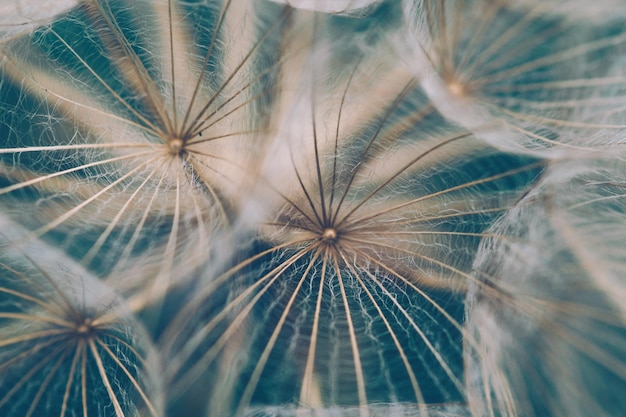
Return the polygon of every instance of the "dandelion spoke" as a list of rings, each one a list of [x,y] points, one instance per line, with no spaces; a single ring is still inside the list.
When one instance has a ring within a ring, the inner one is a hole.
[[[87,398],[87,369],[86,365],[87,357],[87,350],[86,343],[82,338],[79,342],[81,361],[81,394],[83,410],[83,417],[88,417]]]
[[[201,121],[198,128],[193,130],[189,135],[189,137],[197,136],[199,133],[214,126],[221,121],[243,107],[266,95],[268,92],[264,90],[257,94],[249,98],[228,111],[217,119],[211,120],[218,113],[235,99],[245,92],[256,83],[272,71],[280,67],[291,57],[291,53],[287,53],[256,75],[242,87],[235,92],[214,109],[208,115],[204,116],[202,121],[197,117],[195,121],[196,123]]]
[[[56,293],[64,306],[59,303],[55,297],[50,297],[53,301],[54,304],[58,305],[62,312],[63,313],[68,313],[75,316],[78,312],[75,307],[70,301],[66,295],[59,287],[56,282],[48,272],[38,263],[33,261],[33,259],[25,253],[22,253],[22,256],[30,262],[30,264],[34,266],[48,283],[49,283]],[[20,274],[20,278],[24,277],[23,278],[30,283],[33,282],[32,280],[27,278],[24,275]],[[43,291],[44,295],[47,291],[37,284],[34,285]]]
[[[248,82],[220,104],[210,113],[204,117],[202,122],[198,128],[193,130],[189,135],[189,137],[195,137],[201,132],[212,127],[224,119],[247,105],[264,96],[270,92],[270,90],[266,89],[255,95],[247,99],[222,115],[218,119],[210,120],[236,98],[243,93],[273,70],[280,67],[286,61],[291,57],[291,53],[287,53],[278,60],[257,74]]]
[[[155,188],[150,200],[145,207],[142,217],[136,227],[130,240],[126,245],[122,254],[120,257],[120,264],[124,264],[129,258],[136,243],[139,238],[148,217],[150,213],[158,195],[161,188],[166,177],[166,172],[164,171],[161,176],[158,183]]]
[[[188,149],[189,156],[195,159],[197,163],[198,163],[217,174],[222,176],[225,179],[229,180],[220,170],[211,165],[206,161],[198,157],[200,156],[209,158],[224,162],[244,172],[245,168],[233,161],[223,156],[193,149]],[[198,143],[199,142],[195,142],[194,145]]]
[[[311,258],[308,265],[298,283],[294,289],[290,298],[282,313],[280,318],[257,363],[247,385],[246,386],[239,402],[238,411],[234,414],[238,414],[249,404],[270,354],[274,347],[288,315],[298,295],[312,268],[320,254],[321,249],[319,247]],[[320,292],[323,290],[320,287]]]
[[[337,278],[340,288],[342,300],[345,310],[348,327],[356,378],[357,382],[357,387],[359,402],[360,417],[369,417],[369,411],[367,407],[367,400],[365,388],[365,382],[359,349],[357,341],[351,314],[346,293],[341,272],[336,257],[333,257],[334,268],[337,274]]]
[[[290,247],[296,247],[301,244],[310,242],[310,239],[302,239],[287,242],[283,244],[277,245],[271,248],[258,253],[239,263],[225,272],[205,286],[203,290],[198,293],[194,301],[187,305],[186,310],[190,311],[190,314],[195,314],[205,298],[210,295],[230,278],[235,274],[256,261],[266,256]],[[178,319],[174,323],[176,324],[171,328],[176,329],[181,327],[189,318],[187,314]],[[284,263],[283,263],[267,275],[274,273],[279,270]],[[308,248],[304,248],[301,255],[305,254]],[[285,262],[290,262],[293,258]]]
[[[213,31],[208,49],[201,66],[201,70],[199,75],[186,111],[184,119],[181,126],[181,131],[186,132],[191,131],[196,122],[195,119],[191,124],[191,126],[187,127],[187,123],[198,94],[201,89],[202,81],[206,73],[209,60],[212,54],[217,41],[217,35],[223,23],[226,13],[232,2],[232,0],[226,0],[221,10]]]
[[[433,113],[435,108],[430,102],[415,108],[415,109],[409,116],[402,117],[384,129],[384,134],[379,142],[379,146],[383,140],[392,141],[396,144],[398,139],[409,130],[413,129],[428,116]],[[363,155],[361,164],[365,163],[369,159],[376,159],[376,155],[366,156],[368,155]]]
[[[202,132],[210,129],[215,126],[220,122],[243,108],[251,103],[264,96],[270,92],[269,90],[265,90],[253,96],[234,107],[223,114],[218,118],[214,120],[209,120],[213,115],[217,114],[219,110],[216,110],[204,119],[200,125],[193,131],[189,133],[189,137],[197,137]],[[205,140],[197,140],[192,143],[200,143]]]
[[[122,217],[126,212],[128,208],[137,195],[142,192],[144,187],[164,165],[162,162],[161,165],[157,167],[147,175],[143,182],[139,185],[120,209],[114,218],[110,222],[105,230],[83,258],[82,263],[88,266],[98,254],[111,233],[118,224]]]
[[[305,226],[307,225],[296,224],[284,222],[264,222],[263,225],[270,226],[275,226],[283,228],[296,229],[313,233],[317,233],[318,231],[311,227]]]
[[[453,12],[454,18],[452,25],[452,32],[450,36],[450,41],[447,49],[449,54],[448,58],[451,66],[453,67],[455,62],[455,54],[457,54],[459,49],[459,45],[462,26],[462,18],[461,13],[463,6],[463,2],[457,2],[455,11]],[[484,15],[487,19],[489,18],[488,11]],[[475,31],[474,37],[479,36]]]
[[[379,304],[375,299],[361,278],[359,273],[345,257],[345,256],[342,252],[341,255],[345,265],[346,264],[358,281],[361,287],[366,293],[372,304],[375,308],[379,316],[383,321],[389,333],[400,356],[404,366],[408,374],[411,385],[420,409],[420,413],[425,417],[428,417],[428,411],[425,405],[425,401],[416,376],[410,364],[407,356],[390,323]],[[377,278],[370,272],[366,269],[363,270],[373,282],[379,283]]]
[[[547,33],[538,33],[534,34],[533,41],[522,43],[517,47],[506,51],[500,54],[502,55],[496,55],[503,47],[511,42],[525,30],[529,30],[528,27],[541,13],[546,5],[540,4],[528,13],[521,19],[507,29],[496,38],[482,51],[478,53],[475,60],[466,68],[467,73],[472,74],[478,67],[483,71],[494,66],[498,67],[503,62],[507,62],[512,57],[521,55],[525,51],[531,50],[536,43],[541,42],[547,37],[554,28],[552,26],[547,29]],[[490,19],[481,19],[487,27],[490,26],[490,21],[493,15],[489,15]],[[494,2],[495,9],[502,9],[502,4],[498,2]],[[499,10],[494,10],[494,14],[498,11]],[[493,59],[495,55],[498,59]]]
[[[454,374],[437,348],[432,343],[428,337],[406,310],[380,281],[372,274],[368,272],[368,275],[372,280],[394,304],[400,310],[402,314],[409,322],[411,326],[416,332],[436,359],[450,380],[455,386],[459,393],[464,396],[464,387],[462,383]]]
[[[139,353],[135,347],[126,341],[119,337],[111,333],[107,333],[106,336],[107,338],[111,338],[125,347],[131,351],[135,357],[140,362],[142,367],[148,369],[149,364],[143,356]],[[91,325],[95,325],[96,321],[95,319]],[[99,343],[103,343],[99,340],[98,341]]]
[[[292,165],[301,189],[317,221],[316,224],[320,226],[320,227],[324,227],[325,223],[319,214],[315,204],[310,195],[303,181],[300,173],[294,159],[293,150],[290,145],[289,149],[291,160]],[[320,203],[323,205],[323,202]]]
[[[291,14],[290,8],[285,8],[278,19],[266,30],[255,45],[250,50],[239,64],[235,67],[231,73],[217,90],[211,99],[207,102],[196,116],[194,120],[189,127],[184,133],[183,136],[187,136],[192,132],[198,131],[198,129],[202,124],[204,115],[215,101],[234,78],[243,68],[246,63],[252,56],[255,51],[264,43],[266,39],[275,28]]]
[[[361,234],[371,235],[375,236],[386,235],[394,236],[399,235],[425,235],[458,236],[470,237],[489,238],[503,240],[512,240],[512,237],[490,233],[481,233],[459,232],[425,230],[407,230],[389,231],[386,233],[387,228],[378,226],[381,228],[377,229],[372,228],[371,230],[355,229],[350,230],[350,236],[357,236]]]
[[[2,55],[11,65],[6,65],[10,77],[21,83],[29,83],[34,93],[47,103],[53,105],[57,111],[61,113],[78,128],[91,132],[97,126],[102,127],[105,123],[110,126],[105,120],[99,119],[100,124],[93,122],[94,114],[102,115],[109,119],[119,121],[154,135],[159,133],[151,127],[141,124],[107,111],[102,104],[72,85],[64,84],[58,79],[41,69],[30,68],[34,73],[25,73],[22,69],[30,65],[26,62],[17,60],[15,56],[6,55]],[[51,96],[59,99],[60,103],[52,103]],[[63,93],[54,92],[53,88],[63,91]],[[77,108],[87,111],[76,112]],[[63,105],[70,103],[70,107]]]
[[[626,128],[626,124],[623,125],[619,124],[611,124],[591,123],[579,121],[573,121],[556,119],[543,116],[526,114],[499,107],[500,110],[504,113],[512,116],[520,120],[559,126],[576,127],[591,129],[622,129]]]
[[[101,196],[127,179],[131,177],[136,173],[159,158],[161,157],[159,156],[144,162],[116,180],[86,200],[49,223],[32,232],[32,237],[44,235],[66,221],[89,204]]]
[[[210,181],[206,180],[204,176],[198,174],[198,177],[201,181],[203,186],[210,194],[213,201],[216,205],[221,217],[225,223],[228,223],[229,217],[226,209],[218,193],[212,185]],[[193,166],[194,159],[198,163],[212,171],[216,173],[221,175],[222,174],[196,155],[209,156],[211,154],[206,154],[199,152],[190,153],[190,162]]]
[[[77,369],[78,361],[81,355],[81,350],[80,343],[76,343],[75,352],[70,367],[68,379],[66,383],[63,397],[61,410],[60,417],[65,417],[69,396],[73,382],[76,369]]]
[[[548,25],[538,30],[532,28],[528,29],[532,32],[532,37],[521,42],[509,39],[509,43],[508,48],[495,54],[493,54],[489,57],[484,56],[480,63],[480,77],[473,83],[474,88],[482,88],[489,82],[491,75],[496,74],[504,67],[508,67],[517,60],[520,56],[525,57],[530,55],[534,49],[541,45],[545,40],[557,37],[564,31],[560,25]],[[531,14],[527,14],[521,23],[525,23],[532,24],[537,17]],[[472,70],[478,67],[479,63],[475,62],[472,66]],[[499,38],[495,43],[501,44]]]
[[[21,351],[21,352],[10,359],[0,364],[0,373],[10,368],[14,364],[19,362],[24,359],[29,357],[49,346],[57,343],[61,341],[66,338],[66,335],[56,335],[58,336],[51,337],[45,341],[39,341],[31,347],[27,349]]]
[[[154,148],[154,144],[128,143],[100,143],[102,144],[84,143],[86,144],[58,145],[33,146],[18,148],[6,148],[0,149],[0,154],[17,154],[31,152],[47,152],[71,150],[82,150],[103,149],[142,148]]]
[[[374,264],[379,266],[385,271],[397,278],[402,282],[407,285],[423,298],[445,317],[448,321],[464,338],[477,352],[480,352],[479,344],[467,330],[455,319],[438,303],[410,280],[405,277],[381,261],[374,257],[367,255],[366,253],[360,252],[360,254]]]
[[[493,72],[488,76],[474,80],[478,83],[494,83],[509,78],[509,77],[535,70],[539,68],[558,63],[606,48],[618,45],[626,41],[626,34],[621,34],[593,41],[572,47],[559,52],[537,58],[512,67]]]
[[[102,2],[102,0],[94,1],[101,13],[101,17],[105,20],[106,24],[110,30],[105,32],[100,31],[99,33],[103,40],[105,47],[107,47],[116,59],[112,60],[126,77],[126,79],[130,85],[134,85],[138,84],[150,103],[150,109],[156,111],[168,130],[173,132],[172,123],[169,116],[165,110],[165,106],[153,80],[121,29],[108,2]],[[117,45],[111,45],[111,40],[106,38],[108,34],[112,34]],[[103,4],[108,6],[106,11]],[[129,60],[131,65],[126,65]],[[119,51],[123,52],[120,57]]]
[[[424,152],[423,152],[407,164],[398,171],[391,177],[380,185],[373,191],[369,194],[358,204],[354,207],[340,220],[336,224],[336,228],[340,227],[361,207],[366,203],[380,191],[409,168],[434,151],[446,145],[467,137],[471,135],[471,133],[463,133],[446,139]],[[417,200],[414,200],[394,207],[399,208],[411,204]],[[388,209],[376,214],[375,217],[386,213],[395,209]],[[435,196],[439,193],[434,193],[429,196]],[[354,223],[361,222],[361,220],[353,222]],[[454,190],[452,188],[446,191]]]
[[[105,351],[109,356],[117,365],[124,373],[135,388],[150,411],[153,416],[158,417],[158,414],[154,406],[147,396],[144,391],[141,387],[138,382],[129,371],[127,368],[120,360],[111,350],[107,345],[98,338],[97,337],[96,341]]]
[[[626,84],[626,77],[603,77],[601,78],[577,79],[539,82],[511,85],[485,85],[484,90],[493,93],[521,93],[531,91],[543,91],[553,89],[575,89],[596,87],[609,86],[620,86]]]
[[[515,294],[517,289],[513,286],[507,286],[506,283],[502,282],[496,277],[479,270],[473,271],[484,279],[474,279],[474,282],[484,290],[484,295],[488,295],[506,303],[511,306],[515,306],[520,309],[531,315],[536,314],[535,312],[541,303],[538,299],[535,299],[526,295],[523,296],[524,302],[519,302],[519,295]],[[511,245],[510,250],[514,252],[516,251],[515,247]]]
[[[306,406],[319,405],[317,404],[311,404],[313,395],[313,382],[315,357],[316,353],[320,314],[321,314],[321,304],[323,295],[323,291],[328,260],[330,256],[330,249],[327,247],[324,254],[320,276],[319,288],[313,320],[313,326],[311,332],[311,341],[309,347],[302,383],[300,394],[300,403],[302,403]]]
[[[235,136],[240,136],[261,133],[257,130],[246,130],[244,131],[238,131],[230,133],[209,137],[203,137],[199,139],[192,140],[187,143],[187,148],[192,147],[190,146],[213,141],[220,139],[229,138]],[[192,149],[188,149],[188,152],[194,152],[200,154],[200,152],[193,151]],[[218,157],[208,154],[206,154],[206,156],[210,156],[216,158]]]
[[[375,258],[359,251],[362,255],[371,262],[377,265],[407,285],[434,307],[438,311],[443,315],[446,320],[462,335],[464,340],[478,353],[482,355],[483,350],[480,343],[469,332],[440,305],[426,293],[404,276]],[[417,331],[419,328],[401,306],[397,304],[397,300],[391,295],[377,279],[373,281],[386,292],[391,300],[396,304],[411,323],[411,326]],[[451,380],[459,390],[460,395],[464,395],[463,385],[454,376]],[[444,361],[439,363],[448,368]],[[450,372],[449,377],[454,374]]]
[[[491,393],[489,387],[489,375],[492,375],[487,368],[487,363],[483,360],[481,364],[482,372],[483,393],[486,399],[488,411],[489,413],[489,417],[495,417],[493,410],[493,406],[492,402]],[[481,352],[481,358],[485,356],[485,353]],[[502,387],[506,386],[506,382],[500,385]],[[512,413],[507,415],[513,415]]]
[[[372,215],[352,221],[350,224],[357,224],[371,220],[394,211],[411,205],[429,199],[450,193],[456,191],[491,182],[523,172],[538,168],[546,163],[541,161],[488,177],[472,181],[413,199],[378,212]],[[340,225],[347,220],[347,218],[376,194],[392,180],[388,180],[376,189],[346,215],[339,224]],[[440,147],[454,140],[459,140],[467,135],[461,135],[443,142],[436,146]],[[434,147],[427,152],[433,151],[436,148]],[[420,157],[424,156],[425,154],[420,155]],[[415,159],[412,163],[416,163]]]
[[[407,255],[415,257],[438,266],[451,272],[454,274],[483,286],[485,286],[485,284],[478,280],[473,276],[446,263],[431,257],[407,250],[407,249],[389,245],[371,240],[348,237],[344,239],[350,242],[371,245],[407,254]],[[371,255],[366,258],[372,259]],[[487,287],[491,290],[494,288]]]
[[[41,384],[35,396],[32,401],[31,405],[26,414],[26,417],[31,417],[41,399],[41,398],[55,376],[59,368],[69,352],[66,349],[60,356],[59,358],[47,375],[43,382]]]
[[[614,278],[603,262],[599,262],[595,259],[596,255],[590,252],[589,248],[581,242],[580,235],[573,230],[571,225],[560,216],[556,216],[549,212],[550,219],[558,229],[566,245],[578,261],[581,268],[586,271],[596,284],[616,306],[620,306],[623,299],[622,287],[616,282],[617,274]]]
[[[317,187],[319,192],[321,215],[322,222],[319,223],[323,226],[327,226],[328,220],[326,206],[325,207],[326,200],[324,194],[324,184],[322,178],[321,166],[319,152],[317,127],[315,106],[316,98],[316,89],[313,87],[310,94],[311,100],[311,122],[314,148],[316,172],[317,176]],[[318,29],[318,18],[316,14],[313,20],[313,36],[315,39]],[[315,85],[315,66],[313,66],[312,75],[312,85]],[[313,42],[312,53],[315,53],[315,44]]]
[[[359,59],[351,72],[342,95],[338,111],[334,142],[333,165],[331,185],[331,193],[328,205],[329,216],[330,221],[334,221],[335,216],[333,213],[333,204],[335,195],[336,187],[337,164],[338,156],[338,146],[342,114],[349,89],[353,81],[355,75],[361,63],[361,59]]]
[[[613,195],[595,198],[571,205],[566,208],[569,210],[573,210],[600,202],[604,202],[619,199],[626,198],[626,195],[622,194],[617,194],[619,195]]]
[[[266,185],[273,191],[277,194],[290,206],[297,211],[302,215],[304,219],[306,219],[311,227],[314,225],[319,224],[302,208],[286,195],[280,191],[270,183],[263,183]],[[306,225],[302,227],[307,227]]]
[[[124,413],[118,400],[113,390],[113,388],[109,380],[100,355],[97,349],[97,347],[93,339],[89,339],[87,342],[94,358],[102,381],[105,388],[113,405],[115,411],[116,417],[124,417]]]
[[[82,165],[64,170],[51,173],[47,175],[38,177],[0,189],[0,195],[6,194],[30,186],[49,180],[53,178],[99,166],[121,161],[138,158],[153,154],[153,152],[145,152],[142,153],[127,155],[111,158]]]
[[[53,324],[59,325],[65,327],[72,328],[73,324],[61,319],[59,319],[52,317],[47,317],[39,315],[33,314],[14,313],[10,313],[0,312],[0,318],[20,320],[23,320],[28,322],[32,322],[36,321],[44,323]]]
[[[482,53],[484,57],[484,51],[477,50],[477,49],[487,28],[491,27],[491,20],[500,9],[501,5],[499,1],[489,2],[487,9],[483,14],[477,27],[474,31],[468,45],[464,49],[458,61],[457,69],[461,73],[469,73],[469,71],[464,70],[473,56],[477,56],[478,60]],[[460,19],[462,15],[462,2],[459,2],[458,10],[456,10],[456,15],[457,19]],[[457,21],[455,26],[456,30],[460,30],[461,22]],[[456,47],[451,49],[456,51]]]
[[[493,403],[491,397],[491,393],[489,379],[498,379],[498,376],[493,376],[495,372],[489,372],[488,364],[486,360],[481,360],[482,379],[483,387],[483,394],[487,403],[489,417],[495,417],[493,410]],[[498,385],[499,387],[506,389],[507,385],[505,381],[501,380],[497,381],[503,383]],[[512,416],[515,414],[508,413],[507,416]],[[507,404],[513,404],[512,403]]]
[[[431,8],[431,1],[424,1],[425,9],[426,21],[429,35],[431,39],[437,39],[438,31],[435,30],[436,22],[435,23],[436,15]],[[435,51],[439,57],[441,55],[441,43],[435,43]]]
[[[174,32],[173,23],[172,8],[172,4],[171,0],[168,0],[168,16],[169,36],[171,67],[172,97],[173,130],[178,130],[177,113],[176,84],[175,68],[174,43]]]
[[[367,145],[362,152],[361,159],[365,158],[368,154],[371,148],[379,136],[386,122],[387,122],[394,110],[396,110],[400,104],[402,100],[416,84],[416,80],[412,78],[404,87],[391,104],[381,120],[375,132],[374,132]],[[356,177],[362,165],[361,163],[352,169],[351,175],[343,192],[333,217],[331,223],[339,225],[342,222],[337,222],[340,210]]]
[[[0,407],[2,407],[12,398],[15,393],[19,392],[26,383],[30,381],[33,376],[41,369],[45,366],[66,347],[62,344],[61,344],[34,365],[32,369],[31,369],[20,378],[5,395],[0,401]],[[61,362],[57,362],[57,366],[58,364]],[[63,357],[61,355],[61,360]]]
[[[193,338],[186,343],[185,347],[174,363],[172,369],[176,370],[193,352],[207,335],[209,335],[213,330],[228,314],[260,286],[263,286],[256,295],[252,298],[241,312],[234,318],[232,322],[213,345],[203,355],[200,359],[196,361],[191,370],[184,375],[180,380],[178,384],[181,389],[194,381],[204,369],[210,365],[231,337],[243,322],[258,301],[280,277],[284,274],[286,270],[305,255],[310,252],[310,248],[305,248],[289,258],[258,280],[227,305],[226,307],[221,309],[220,313],[201,329],[193,334]]]
[[[26,334],[5,339],[0,341],[0,347],[4,347],[9,346],[15,344],[26,342],[35,339],[42,339],[51,336],[66,334],[68,333],[68,329],[48,329],[50,330],[45,330]]]
[[[594,151],[597,149],[583,147],[570,144],[550,139],[544,136],[535,133],[530,131],[511,124],[507,125],[512,129],[517,131],[523,134],[538,140],[544,142],[549,145],[563,147],[580,150]]]
[[[40,306],[50,313],[55,314],[60,311],[55,309],[55,306],[60,308],[62,312],[64,307],[55,302],[52,304],[47,303],[40,299],[36,297],[31,296],[24,293],[6,288],[0,287],[0,292],[18,297],[24,300],[32,302]],[[21,280],[23,280],[31,284],[32,282],[24,275],[2,263],[0,263],[0,268],[4,269],[12,273]],[[36,289],[42,290],[41,286],[35,285]]]
[[[443,2],[439,2],[440,9],[437,14],[438,34],[441,38],[441,43],[438,44],[439,49],[439,53],[442,57],[444,65],[444,68],[450,68],[452,64],[450,57],[452,53],[448,40],[448,30],[446,22],[446,1],[441,1]]]
[[[495,208],[456,212],[449,214],[418,218],[398,221],[393,223],[394,226],[411,225],[415,225],[421,223],[454,218],[458,217],[489,214],[503,212],[512,208],[512,206],[500,206]],[[362,233],[366,233],[378,230],[381,226],[377,225],[373,226],[368,226],[356,227],[351,225],[349,229],[345,229],[355,234]],[[395,231],[391,233],[395,235]]]
[[[104,116],[110,119],[115,120],[136,128],[154,136],[158,136],[159,132],[153,129],[152,127],[144,125],[128,119],[128,118],[119,116],[115,114],[94,106],[83,103],[75,99],[72,99],[51,90],[33,79],[30,79],[32,83],[40,88],[48,94],[64,102],[88,111],[90,113],[96,113]],[[76,120],[77,124],[84,123],[80,120]],[[120,144],[115,147],[119,147],[126,144]],[[69,114],[66,116],[70,117],[73,115]],[[92,127],[90,124],[86,127]]]
[[[199,231],[197,250],[198,255],[202,254],[205,249],[209,247],[208,240],[211,235],[208,231],[205,222],[204,216],[202,210],[202,204],[199,202],[193,189],[191,189],[189,193],[188,193],[192,202],[194,211],[195,217]]]
[[[50,30],[81,63],[98,81],[113,97],[136,117],[142,121],[143,123],[154,131],[160,131],[160,129],[151,122],[133,107],[100,76],[96,72],[63,38],[59,34],[53,30]]]
[[[568,109],[577,109],[583,107],[589,107],[594,106],[603,108],[611,106],[613,111],[617,106],[624,103],[623,97],[597,97],[579,98],[556,101],[540,100],[529,100],[521,98],[506,96],[508,97],[490,97],[491,102],[501,102],[506,105],[516,104],[533,111],[539,110],[541,111],[545,110]],[[618,107],[618,110],[623,110],[623,108]],[[561,120],[559,119],[551,119],[554,120]]]
[[[172,273],[176,252],[176,248],[178,244],[178,237],[180,222],[180,206],[181,170],[177,170],[176,177],[176,183],[174,207],[174,213],[171,227],[162,260],[159,267],[159,271],[148,291],[148,299],[152,301],[157,300],[161,300],[165,295],[172,279]]]

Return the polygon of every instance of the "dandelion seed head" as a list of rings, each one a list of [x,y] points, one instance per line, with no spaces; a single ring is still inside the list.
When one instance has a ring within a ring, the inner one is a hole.
[[[539,153],[543,156],[560,157],[564,152],[612,148],[613,140],[595,141],[587,139],[599,129],[609,129],[614,134],[624,129],[622,107],[617,103],[623,101],[623,76],[616,76],[606,71],[620,60],[626,45],[626,37],[621,29],[622,21],[599,23],[568,18],[565,10],[576,3],[571,1],[531,2],[519,7],[518,2],[408,0],[403,3],[409,33],[397,42],[404,47],[397,52],[420,80],[423,87],[433,102],[445,116],[471,130],[481,138],[506,151]]]
[[[203,256],[216,230],[229,227],[245,194],[240,191],[252,184],[256,152],[263,149],[269,105],[273,96],[272,80],[281,67],[275,58],[277,36],[290,13],[289,7],[243,0],[189,2],[181,1],[156,2],[147,0],[133,2],[115,1],[74,2],[43,20],[33,31],[2,43],[2,86],[0,130],[5,140],[0,151],[0,201],[15,220],[20,221],[35,239],[44,236],[64,248],[92,271],[125,287],[140,288],[138,281],[152,282],[155,301],[172,284],[202,263]],[[129,272],[137,280],[111,278],[111,265],[122,276]],[[33,204],[22,201],[24,211],[13,203],[23,197]],[[35,2],[18,2],[31,10]],[[38,213],[30,217],[26,208]]]
[[[25,242],[19,247],[6,245],[11,238],[21,233],[20,228],[4,216],[0,216],[0,313],[3,323],[0,334],[0,412],[7,416],[64,415],[92,415],[97,408],[113,407],[118,415],[145,411],[154,417],[160,416],[160,383],[152,372],[158,368],[152,345],[142,325],[133,318],[123,300],[110,288],[56,249],[40,241]]]
[[[503,217],[494,222],[492,232],[507,239],[485,238],[477,255],[474,269],[479,280],[472,285],[468,305],[468,327],[479,341],[480,349],[468,353],[468,366],[480,375],[475,384],[469,386],[471,402],[479,415],[493,406],[507,410],[504,415],[537,415],[612,416],[624,409],[624,400],[616,393],[626,374],[623,354],[626,348],[623,316],[623,251],[619,254],[611,248],[623,247],[624,223],[616,223],[615,213],[624,213],[624,163],[615,159],[589,156],[577,160],[553,162],[539,183]],[[532,364],[540,371],[528,373],[522,371],[526,364]],[[571,398],[580,398],[581,402],[572,402]],[[593,231],[584,231],[592,224]],[[544,396],[547,389],[552,395]],[[602,236],[601,242],[594,236]]]

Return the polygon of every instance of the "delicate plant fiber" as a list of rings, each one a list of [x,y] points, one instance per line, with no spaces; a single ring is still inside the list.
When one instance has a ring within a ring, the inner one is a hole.
[[[620,2],[477,0],[108,0],[46,1],[0,0],[0,416],[378,416],[471,417],[618,416],[626,407],[626,171],[626,16]]]

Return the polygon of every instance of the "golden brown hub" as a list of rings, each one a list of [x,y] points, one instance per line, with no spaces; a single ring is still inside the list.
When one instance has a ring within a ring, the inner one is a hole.
[[[169,144],[171,154],[175,155],[179,155],[183,150],[184,146],[185,145],[183,140],[179,138],[174,138],[170,140],[168,144]]]
[[[326,241],[333,241],[337,239],[337,231],[333,228],[327,228],[323,231],[322,235],[322,239]]]

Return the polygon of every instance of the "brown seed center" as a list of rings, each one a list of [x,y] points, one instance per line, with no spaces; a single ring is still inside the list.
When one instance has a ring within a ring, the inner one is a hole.
[[[323,231],[322,236],[322,238],[325,240],[335,240],[337,237],[337,233],[335,229],[331,228],[327,228]]]
[[[92,327],[92,320],[90,319],[85,319],[85,321],[77,327],[77,333],[81,335],[85,335],[91,331]]]
[[[169,141],[169,146],[171,154],[175,155],[179,155],[184,147],[184,143],[182,139],[178,138],[174,138]]]
[[[452,81],[448,83],[448,87],[450,91],[451,92],[455,95],[459,96],[463,96],[465,93],[465,86],[460,83],[456,81]]]

